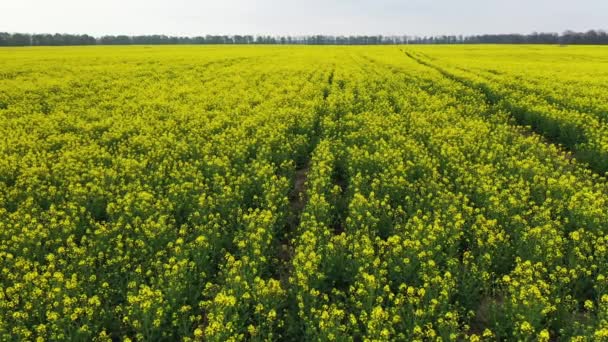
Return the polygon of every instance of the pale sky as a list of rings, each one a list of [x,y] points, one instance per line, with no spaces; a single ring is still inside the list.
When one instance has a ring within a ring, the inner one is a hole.
[[[383,0],[186,0],[0,0],[0,32],[49,33],[85,33],[97,36],[112,34],[138,35],[143,34],[160,34],[186,36],[213,34],[293,35],[310,34],[352,35],[377,34],[390,35],[395,34],[424,35],[496,33],[562,32],[567,29],[582,31],[590,29],[608,29],[608,0]]]

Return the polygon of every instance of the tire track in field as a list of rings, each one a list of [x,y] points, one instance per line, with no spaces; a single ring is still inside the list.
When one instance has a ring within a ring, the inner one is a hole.
[[[408,57],[419,64],[439,72],[443,76],[470,89],[483,96],[483,100],[489,108],[488,112],[492,114],[500,112],[506,112],[511,119],[516,123],[513,130],[525,137],[534,136],[542,143],[558,152],[560,157],[590,170],[601,176],[607,171],[597,167],[594,167],[592,162],[577,152],[576,148],[568,146],[555,139],[545,135],[537,128],[523,122],[518,113],[514,112],[513,108],[505,108],[500,104],[504,97],[491,90],[486,84],[480,84],[463,77],[455,75],[436,65],[417,57],[412,53],[402,50]],[[518,109],[518,111],[524,112],[524,109]]]
[[[323,135],[321,122],[328,113],[328,108],[327,99],[330,95],[336,69],[332,69],[328,76],[327,81],[322,90],[322,97],[323,101],[320,107],[316,109],[316,114],[313,125],[313,130],[309,137],[309,147],[306,155],[302,161],[295,160],[296,164],[292,189],[289,194],[289,212],[287,216],[287,221],[282,236],[279,236],[278,257],[278,265],[276,268],[276,278],[280,280],[282,285],[288,288],[289,278],[292,272],[292,260],[294,255],[293,236],[300,225],[301,221],[301,216],[307,203],[308,198],[307,191],[307,182],[310,165],[311,156]]]
[[[311,156],[322,136],[322,120],[328,113],[326,101],[333,78],[334,71],[332,70],[327,81],[329,85],[323,84],[320,94],[315,94],[315,97],[322,96],[321,104],[313,107],[312,122],[304,126],[297,126],[301,128],[308,128],[309,124],[312,128],[307,132],[299,132],[308,140],[304,144],[307,148],[303,151],[299,150],[292,154],[288,160],[292,160],[294,167],[292,171],[292,185],[290,190],[285,194],[288,201],[286,206],[281,208],[283,215],[272,235],[263,240],[265,243],[264,248],[267,257],[264,266],[268,266],[268,270],[259,273],[257,278],[269,281],[278,281],[282,290],[286,292],[289,288],[289,278],[293,272],[292,261],[294,254],[294,249],[292,245],[292,238],[300,224],[302,212],[307,202],[306,188]],[[221,296],[232,271],[241,272],[238,264],[234,263],[223,275],[220,271],[216,276],[221,279],[214,284],[213,294],[202,311],[202,317],[196,326],[205,333],[210,324],[209,313],[218,312],[216,307],[211,304],[219,294]],[[279,305],[266,307],[275,311],[278,315],[282,315],[283,307],[288,304],[285,299],[281,297]],[[323,83],[323,80],[311,80],[312,75],[308,77],[308,82]],[[250,304],[245,304],[244,308],[252,315]],[[227,285],[235,287],[234,283]]]
[[[608,113],[603,112],[595,109],[590,109],[571,103],[566,102],[557,98],[549,93],[545,93],[538,89],[528,86],[514,84],[510,84],[513,88],[523,92],[527,92],[532,93],[543,99],[549,105],[558,109],[577,112],[588,115],[593,118],[594,118],[603,123],[608,123]],[[516,75],[507,75],[495,70],[476,70],[459,66],[452,66],[455,68],[463,72],[475,75],[489,82],[498,82],[501,80],[493,80],[492,78],[504,76],[510,76],[517,80],[522,80],[523,77]],[[533,82],[535,86],[539,86],[539,82],[538,79],[525,80],[531,82]]]
[[[296,253],[302,246],[302,236],[309,228],[311,213],[309,199],[319,194],[319,189],[314,187],[315,181],[318,181],[319,164],[314,159],[324,141],[331,140],[334,147],[341,144],[341,128],[337,128],[327,123],[341,121],[343,113],[335,105],[335,96],[344,90],[344,82],[336,77],[335,68],[329,72],[326,83],[322,88],[322,101],[317,109],[316,118],[310,138],[308,154],[297,165],[293,181],[293,187],[289,197],[290,205],[289,219],[278,246],[279,254],[277,272],[273,277],[278,280],[287,293],[286,301],[282,303],[282,309],[279,314],[285,325],[279,335],[285,340],[299,340],[304,327],[300,316],[299,301],[295,284],[299,265]],[[340,191],[333,200],[337,202],[330,211],[327,220],[320,223],[327,228],[327,233],[333,236],[342,234],[345,230],[345,221],[349,200],[347,194],[348,182],[343,157],[344,152],[340,151],[340,157],[336,157],[331,166],[332,173],[328,187],[339,187]],[[314,178],[309,180],[309,173]]]

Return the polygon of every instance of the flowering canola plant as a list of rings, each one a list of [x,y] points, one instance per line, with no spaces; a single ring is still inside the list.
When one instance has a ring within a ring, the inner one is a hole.
[[[241,341],[304,340],[327,341],[559,340],[608,341],[608,160],[606,108],[607,55],[604,48],[496,47],[265,47],[157,46],[151,47],[37,48],[0,49],[0,339],[8,341]]]

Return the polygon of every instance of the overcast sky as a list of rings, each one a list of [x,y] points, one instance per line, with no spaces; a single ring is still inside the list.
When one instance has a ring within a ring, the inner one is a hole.
[[[582,31],[590,29],[608,29],[608,0],[386,0],[156,0],[0,0],[0,31],[34,33],[86,33],[96,36],[108,34],[161,34],[187,36],[211,34],[265,34],[278,35],[321,34],[344,35],[352,34],[415,35],[499,33],[562,32],[567,29]]]

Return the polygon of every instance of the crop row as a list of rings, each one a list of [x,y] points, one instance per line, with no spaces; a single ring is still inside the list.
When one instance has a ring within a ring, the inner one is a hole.
[[[539,76],[521,75],[516,70],[494,63],[491,69],[473,70],[468,62],[457,59],[444,58],[437,61],[430,61],[426,56],[409,52],[412,57],[424,64],[439,70],[445,75],[478,90],[492,106],[511,114],[517,123],[530,127],[544,136],[550,141],[561,144],[576,153],[578,159],[589,164],[594,170],[603,175],[608,171],[608,113],[605,104],[605,86],[581,77],[576,83],[560,74],[554,76],[551,70],[546,70]],[[579,76],[578,69],[571,71]],[[602,64],[592,64],[598,67]]]

